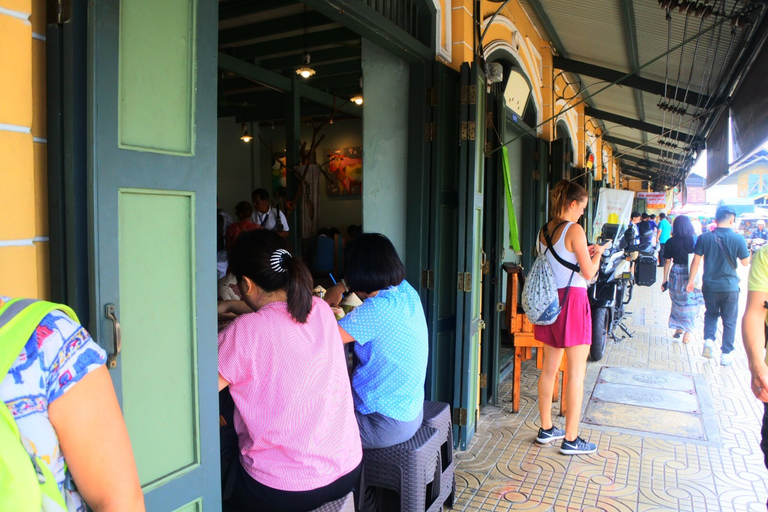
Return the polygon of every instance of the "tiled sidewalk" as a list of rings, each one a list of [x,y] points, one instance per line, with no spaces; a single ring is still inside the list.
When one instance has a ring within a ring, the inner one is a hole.
[[[598,445],[597,453],[587,456],[570,457],[559,454],[557,446],[540,446],[533,441],[539,424],[536,387],[538,372],[532,359],[522,366],[520,413],[511,413],[511,382],[504,382],[500,394],[500,405],[483,407],[477,433],[468,450],[457,455],[457,500],[454,510],[476,511],[480,510],[581,511],[585,512],[602,511],[765,511],[768,497],[768,476],[759,446],[762,405],[750,392],[746,357],[739,335],[736,341],[736,359],[731,367],[719,366],[719,358],[708,360],[702,357],[701,334],[687,346],[675,341],[666,325],[670,304],[668,294],[661,294],[658,283],[652,288],[637,288],[630,308],[635,312],[629,323],[636,336],[617,343],[610,341],[605,358],[598,363],[589,363],[585,385],[585,407],[592,392],[601,365],[691,373],[712,397],[702,403],[710,420],[710,440],[706,442],[689,441],[638,432],[625,433],[609,428],[582,424],[580,436]],[[565,418],[558,418],[554,421],[562,427]],[[745,268],[742,283],[747,283]],[[742,292],[742,308],[746,294]]]

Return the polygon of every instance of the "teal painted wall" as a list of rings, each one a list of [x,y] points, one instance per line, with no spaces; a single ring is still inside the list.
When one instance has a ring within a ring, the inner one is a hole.
[[[369,41],[362,39],[363,88],[364,92],[363,149],[364,168],[363,175],[363,223],[365,232],[381,232],[391,239],[401,258],[405,260],[406,248],[406,183],[408,139],[408,105],[409,69],[406,63],[388,53]]]

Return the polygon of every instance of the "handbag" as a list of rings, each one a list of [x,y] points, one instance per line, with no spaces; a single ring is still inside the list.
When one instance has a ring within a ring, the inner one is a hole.
[[[694,278],[694,288],[700,290],[702,289],[703,283],[703,266],[700,262],[697,272]],[[688,257],[688,261],[689,277],[690,275],[691,269],[694,256],[694,253],[689,253]]]

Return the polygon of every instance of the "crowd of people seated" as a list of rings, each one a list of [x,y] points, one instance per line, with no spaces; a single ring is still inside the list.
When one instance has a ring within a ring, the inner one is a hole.
[[[428,351],[427,324],[418,294],[405,279],[405,269],[392,243],[381,234],[358,234],[344,247],[344,278],[327,290],[324,299],[312,296],[313,280],[307,264],[288,250],[286,240],[269,229],[254,229],[240,234],[229,254],[229,269],[242,300],[219,301],[219,318],[233,319],[219,334],[219,381],[224,429],[230,428],[235,434],[222,434],[223,502],[237,510],[308,511],[348,494],[359,482],[363,448],[383,448],[409,440],[421,425]],[[364,302],[338,321],[334,311],[347,293],[354,293]],[[351,344],[358,362],[350,378],[344,344]]]

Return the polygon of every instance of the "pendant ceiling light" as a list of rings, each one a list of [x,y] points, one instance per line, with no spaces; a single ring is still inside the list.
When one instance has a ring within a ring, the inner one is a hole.
[[[250,142],[253,138],[252,137],[249,133],[246,123],[242,123],[243,135],[241,136],[241,140],[246,143]]]
[[[297,69],[296,72],[299,75],[304,78],[308,78],[314,75],[316,72],[310,65],[310,55],[308,51],[308,36],[307,13],[307,7],[305,3],[304,8],[304,51],[302,63],[302,66]]]
[[[357,105],[361,105],[363,104],[362,83],[362,77],[360,77],[358,82],[359,84],[359,90],[357,94],[350,98],[350,101],[355,103]]]

